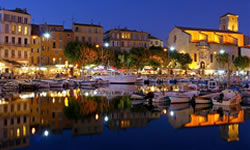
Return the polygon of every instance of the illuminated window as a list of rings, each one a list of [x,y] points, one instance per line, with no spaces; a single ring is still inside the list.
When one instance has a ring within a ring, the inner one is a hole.
[[[23,126],[23,136],[26,136],[26,126]]]
[[[10,129],[10,136],[13,137],[14,135],[14,129]]]
[[[53,58],[53,62],[55,65],[56,59],[56,58]]]
[[[25,26],[24,31],[24,35],[27,35],[28,33],[28,28],[29,27]]]
[[[12,34],[15,34],[16,32],[16,25],[12,25]]]
[[[22,32],[22,28],[19,24],[18,28],[18,32],[21,33]]]
[[[17,134],[16,132],[17,137],[20,137],[20,128],[17,128]]]

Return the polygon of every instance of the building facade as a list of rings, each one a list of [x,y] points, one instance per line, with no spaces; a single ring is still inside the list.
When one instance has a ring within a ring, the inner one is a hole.
[[[74,36],[72,30],[64,29],[64,25],[53,25],[43,24],[41,25],[32,25],[32,34],[31,51],[30,64],[32,65],[36,65],[40,64],[40,54],[41,56],[41,64],[43,65],[64,64],[66,60],[64,56],[64,49],[68,42],[73,40]],[[49,38],[44,37],[43,34],[48,32],[50,34]],[[40,51],[41,48],[41,53]]]
[[[30,43],[31,27],[31,15],[27,13],[27,10],[25,9],[16,8],[15,10],[6,10],[4,9],[0,10],[0,46],[1,44],[0,51],[0,58],[18,62],[19,63],[24,64],[28,64],[29,62]]]
[[[76,41],[88,43],[94,45],[99,45],[99,46],[103,45],[103,27],[101,25],[89,24],[85,24],[73,23],[72,28],[73,28],[74,36],[74,40]]]
[[[238,51],[239,47],[244,47],[244,34],[237,32],[236,33],[238,25],[234,22],[239,22],[231,19],[233,14],[225,14],[221,19],[220,30],[214,29],[205,29],[197,28],[179,27],[177,26],[172,29],[166,42],[168,47],[173,47],[178,51],[184,53],[189,53],[193,61],[193,62],[190,66],[191,69],[198,69],[207,70],[209,73],[215,70],[222,69],[221,65],[216,61],[216,57],[221,51],[226,52],[230,55],[229,63],[232,63],[234,59],[239,55]],[[233,19],[239,19],[236,15]],[[230,22],[233,21],[233,23]]]
[[[112,29],[104,33],[104,42],[107,43],[105,42],[109,43],[110,48],[115,50],[128,51],[133,48],[149,48],[149,38],[148,40],[149,34],[145,32],[141,32],[134,30],[125,29],[121,29],[117,28],[118,29]]]
[[[163,45],[163,40],[162,40],[151,35],[150,34],[148,40],[149,38],[149,47],[153,47],[151,46],[158,47],[163,47],[161,48],[165,47]]]

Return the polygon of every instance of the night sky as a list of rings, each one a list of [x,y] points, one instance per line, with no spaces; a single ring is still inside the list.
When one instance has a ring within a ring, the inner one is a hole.
[[[219,29],[219,17],[228,12],[239,14],[240,32],[250,36],[250,0],[0,0],[0,7],[7,9],[13,9],[17,7],[22,8],[27,8],[29,13],[32,15],[32,23],[42,23],[47,22],[50,24],[64,24],[66,28],[71,28],[73,17],[75,22],[82,23],[91,23],[91,19],[96,24],[100,24],[105,27],[105,31],[112,28],[120,26],[121,28],[126,27],[130,29],[134,29],[151,33],[151,34],[160,38],[165,41],[170,30],[176,25],[190,27],[210,28]]]

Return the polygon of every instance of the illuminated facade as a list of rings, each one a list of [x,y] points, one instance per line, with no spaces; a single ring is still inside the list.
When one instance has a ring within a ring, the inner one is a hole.
[[[109,43],[110,48],[115,50],[128,51],[133,48],[149,48],[149,38],[148,40],[149,34],[145,32],[141,32],[134,30],[116,28],[117,29],[112,29],[108,31],[104,34],[104,41],[108,43]]]
[[[6,101],[2,98],[0,101],[0,140],[1,146],[0,144],[0,149],[14,149],[21,148],[29,146],[29,129],[30,131],[29,121],[30,105],[28,99],[17,99],[10,101],[6,100]]]
[[[99,45],[99,46],[103,44],[103,27],[101,25],[89,24],[85,24],[73,23],[73,25],[74,39],[76,41],[88,43],[94,45]]]
[[[0,58],[18,62],[19,63],[24,64],[28,64],[30,48],[31,23],[31,15],[27,13],[27,10],[25,9],[16,8],[15,10],[9,10],[1,9],[0,12],[0,43],[1,47],[0,52]]]
[[[41,25],[32,25],[32,34],[31,51],[30,64],[33,65],[38,65],[40,61],[40,49],[42,49],[41,54],[41,59],[42,65],[63,64],[65,63],[64,50],[65,47],[69,41],[73,41],[74,35],[72,31],[73,30],[64,29],[64,25],[53,25],[43,24]],[[47,39],[41,35],[47,32],[50,34],[50,37]],[[42,37],[42,42],[41,40]]]
[[[151,35],[150,34],[148,40],[149,38],[149,47],[153,47],[151,46],[158,47],[163,47],[163,41],[162,40]]]
[[[167,40],[167,47],[174,47],[177,51],[185,53],[189,53],[192,59],[193,59],[193,63],[189,67],[192,69],[213,70],[217,70],[222,68],[216,60],[216,54],[217,56],[222,49],[228,53],[229,53],[231,62],[238,56],[238,48],[244,46],[244,35],[238,32],[238,16],[226,15],[220,18],[221,20],[220,28],[224,29],[226,30],[207,29],[195,28],[181,27],[177,26],[171,31]],[[235,21],[231,21],[233,17]]]

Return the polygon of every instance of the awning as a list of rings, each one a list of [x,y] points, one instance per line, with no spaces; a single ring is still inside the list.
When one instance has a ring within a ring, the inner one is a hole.
[[[16,67],[20,68],[20,67],[24,66],[24,65],[15,61],[6,59],[1,59],[0,62],[4,64],[9,67]]]

